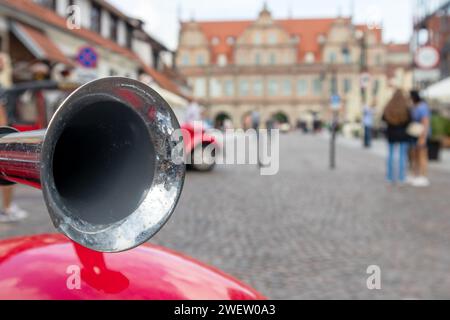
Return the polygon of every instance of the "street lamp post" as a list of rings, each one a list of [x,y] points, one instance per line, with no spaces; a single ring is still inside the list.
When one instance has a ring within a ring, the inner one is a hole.
[[[338,94],[337,73],[336,69],[333,66],[331,69],[331,97],[330,101],[332,112],[331,130],[330,149],[330,169],[333,170],[336,168],[336,138],[338,126],[339,110],[341,101]]]

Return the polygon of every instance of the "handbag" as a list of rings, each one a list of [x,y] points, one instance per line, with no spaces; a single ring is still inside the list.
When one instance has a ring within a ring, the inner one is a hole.
[[[415,138],[419,138],[423,133],[425,129],[423,124],[422,124],[418,122],[411,122],[413,123],[409,124],[406,131],[408,135]]]

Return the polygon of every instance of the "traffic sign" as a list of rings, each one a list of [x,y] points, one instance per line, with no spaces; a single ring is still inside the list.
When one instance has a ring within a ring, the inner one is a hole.
[[[341,107],[341,99],[339,95],[335,94],[331,96],[331,102],[330,100],[331,109],[335,110],[339,110]]]
[[[440,61],[440,54],[438,50],[434,47],[432,46],[423,46],[417,50],[415,57],[415,62],[417,66],[421,69],[432,69],[438,66],[438,65]]]
[[[91,47],[82,47],[79,51],[77,56],[77,60],[80,65],[86,68],[95,68],[97,67],[98,59],[98,55],[95,49]]]

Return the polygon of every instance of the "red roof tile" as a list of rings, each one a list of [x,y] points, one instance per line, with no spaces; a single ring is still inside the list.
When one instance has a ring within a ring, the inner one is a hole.
[[[73,62],[69,60],[51,40],[40,30],[36,29],[32,27],[17,23],[17,27],[32,41],[34,45],[38,47],[43,54],[42,58],[47,59],[51,61],[63,63],[68,66],[72,66]]]
[[[209,43],[211,44],[212,38],[216,37],[220,40],[218,44],[212,46],[212,61],[216,62],[218,54],[225,54],[229,62],[233,62],[233,45],[228,43],[227,40],[230,36],[236,39],[245,31],[245,29],[253,22],[249,20],[247,21],[214,21],[202,22],[199,24],[202,31],[206,37]]]
[[[306,53],[310,52],[314,53],[316,59],[321,59],[321,53],[320,46],[318,39],[320,35],[327,36],[332,24],[336,22],[337,18],[313,18],[311,19],[296,19],[274,20],[274,22],[282,26],[289,34],[300,38],[298,54],[298,59],[303,60]],[[215,62],[219,54],[226,54],[229,61],[233,61],[233,46],[226,41],[228,37],[238,38],[254,21],[250,20],[244,20],[240,21],[202,21],[198,22],[199,26],[209,42],[212,54],[212,61]],[[382,29],[375,29],[377,42],[382,42]],[[368,27],[361,25],[357,25],[356,28],[365,32],[369,31]],[[211,40],[215,37],[219,39],[218,45],[212,45]],[[348,22],[350,22],[350,18],[343,18]]]
[[[88,29],[83,28],[79,29],[69,30],[72,34],[81,38],[91,43],[110,50],[136,61],[143,69],[147,73],[163,88],[180,96],[187,98],[179,89],[177,85],[170,79],[147,65],[132,51],[119,45],[113,41],[102,37],[102,36]],[[25,13],[28,15],[61,29],[67,32],[66,20],[51,10],[41,6],[30,0],[0,0],[4,4],[14,9]],[[35,40],[46,47],[46,53],[56,59],[67,59],[59,50],[55,45],[52,45],[50,40],[42,33],[28,26],[27,30]],[[102,1],[102,5],[106,6],[106,2]]]
[[[52,25],[67,32],[66,19],[60,16],[53,11],[33,2],[30,0],[1,0],[1,3],[35,18]],[[135,59],[137,57],[133,52],[126,48],[122,47],[113,41],[102,37],[102,36],[90,30],[83,28],[77,29],[70,30],[72,34],[96,45],[123,55],[129,58]]]
[[[280,24],[289,34],[299,36],[298,59],[303,60],[306,53],[310,52],[314,53],[315,57],[317,60],[321,59],[321,54],[320,45],[318,40],[320,35],[328,36],[327,35],[332,25],[337,19],[332,18],[327,18],[323,19],[293,19],[281,20],[275,21]]]
[[[149,75],[153,78],[153,79],[160,87],[173,93],[184,98],[189,99],[189,97],[182,93],[176,83],[175,83],[169,78],[165,75],[159,72],[151,67],[144,64],[143,66],[143,70]]]

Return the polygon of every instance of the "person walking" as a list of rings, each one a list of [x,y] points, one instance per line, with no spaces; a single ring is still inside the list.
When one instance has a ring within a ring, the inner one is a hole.
[[[429,136],[431,133],[431,129],[430,122],[431,114],[429,106],[422,98],[418,90],[412,90],[410,93],[411,99],[413,103],[413,107],[411,110],[411,117],[414,124],[415,128],[418,133],[413,140],[411,153],[413,177],[409,180],[411,184],[416,187],[426,187],[430,186],[430,182],[427,176],[428,166],[428,150],[427,145]]]
[[[1,186],[2,198],[2,206],[0,212],[0,223],[16,222],[27,218],[28,213],[19,207],[13,201],[13,194],[14,188],[11,184],[11,186]],[[6,102],[0,92],[0,127],[8,126],[8,120],[6,108]]]
[[[375,111],[375,107],[376,103],[375,102],[371,105],[366,104],[363,109],[363,115],[364,137],[364,147],[366,148],[370,148],[371,146],[372,138],[372,134],[374,121]]]
[[[386,177],[388,182],[393,184],[398,183],[403,185],[406,181],[406,172],[408,148],[410,138],[407,133],[407,129],[411,121],[411,116],[407,99],[401,90],[397,90],[385,108],[382,119],[387,124],[386,132],[386,136],[388,143],[387,172]]]

